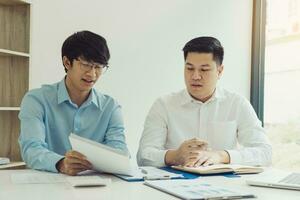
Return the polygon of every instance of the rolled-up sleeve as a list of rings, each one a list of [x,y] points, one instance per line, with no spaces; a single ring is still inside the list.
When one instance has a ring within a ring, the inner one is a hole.
[[[34,95],[28,94],[22,99],[21,109],[19,114],[19,118],[21,123],[21,130],[19,140],[22,158],[30,168],[49,171],[54,172],[58,172],[55,166],[58,161],[64,157],[48,149],[48,145],[45,141],[45,127],[43,119],[45,115],[42,104],[38,98]]]
[[[272,148],[264,130],[253,108],[250,103],[245,99],[241,104],[238,112],[238,142],[243,146],[239,149],[227,150],[230,156],[230,164],[240,164],[257,166],[269,166],[272,161]]]
[[[165,156],[166,152],[165,145],[167,137],[167,114],[162,102],[159,98],[152,106],[146,118],[144,126],[144,130],[142,136],[140,140],[139,149],[137,155],[137,159],[138,165],[143,166],[153,166],[160,167],[165,166]]]

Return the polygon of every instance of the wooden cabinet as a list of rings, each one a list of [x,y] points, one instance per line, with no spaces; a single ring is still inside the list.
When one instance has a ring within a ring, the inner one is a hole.
[[[0,157],[8,157],[13,161],[20,161],[21,159],[18,142],[20,122],[18,118],[21,101],[24,95],[28,91],[29,83],[29,63],[30,55],[29,51],[30,39],[30,2],[23,0],[0,0]]]

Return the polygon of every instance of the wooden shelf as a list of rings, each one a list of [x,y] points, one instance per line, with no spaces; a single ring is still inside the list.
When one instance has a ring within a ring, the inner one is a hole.
[[[20,4],[21,5],[25,4],[29,4],[32,2],[29,0],[0,0],[0,4],[11,5],[19,5]]]
[[[0,49],[0,56],[15,56],[28,57],[29,59],[30,55],[28,53],[13,51],[5,49]]]
[[[8,157],[12,161],[22,161],[18,140],[20,132],[20,121],[18,117],[20,109],[20,105],[23,97],[28,90],[29,84],[29,70],[30,56],[29,52],[30,46],[30,0],[0,0],[0,78],[0,136],[1,140],[0,149],[0,157]]]
[[[19,111],[20,109],[20,107],[0,107],[0,111]]]
[[[15,2],[20,2],[22,1],[8,0],[9,4],[6,4],[7,2],[3,0],[0,0],[0,28],[1,32],[0,37],[0,48],[6,50],[14,51],[20,53],[29,53],[30,23],[30,4],[22,3],[12,4]]]

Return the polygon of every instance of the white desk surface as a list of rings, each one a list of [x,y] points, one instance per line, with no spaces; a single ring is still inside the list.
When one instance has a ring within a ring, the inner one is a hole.
[[[74,188],[67,183],[45,184],[13,184],[11,180],[11,174],[19,172],[34,172],[34,170],[25,169],[27,170],[0,170],[0,200],[76,200],[132,200],[136,199],[149,200],[160,200],[158,199],[166,200],[179,199],[170,195],[144,185],[142,182],[127,182],[110,175],[104,175],[111,178],[112,182],[108,186],[102,187],[80,188]],[[283,198],[289,200],[300,200],[300,191],[278,189],[258,187],[248,186],[244,181],[245,176],[238,178],[229,178],[221,176],[211,176],[209,177],[202,177],[198,179],[201,182],[221,185],[226,185],[227,187],[231,187],[236,190],[240,188],[256,195],[258,200],[282,200]]]

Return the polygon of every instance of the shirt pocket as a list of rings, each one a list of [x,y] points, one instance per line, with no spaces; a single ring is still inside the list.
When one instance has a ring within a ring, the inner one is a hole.
[[[212,149],[218,150],[231,149],[235,149],[237,145],[237,125],[236,121],[226,121],[222,122],[209,122],[207,128],[208,139],[209,145]]]

